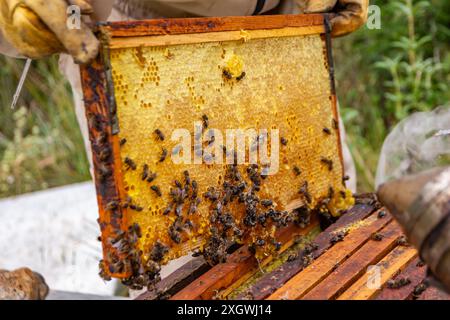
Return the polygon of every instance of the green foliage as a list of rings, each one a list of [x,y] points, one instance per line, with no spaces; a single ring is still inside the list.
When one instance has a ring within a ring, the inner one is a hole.
[[[84,147],[72,104],[72,97],[70,93],[70,88],[58,71],[58,64],[56,58],[45,61],[34,62],[22,93],[18,106],[14,111],[10,109],[11,100],[23,67],[23,61],[0,57],[0,190],[0,197],[18,194],[60,185],[82,181],[90,178]]]
[[[447,104],[450,100],[450,57],[449,53],[450,37],[450,3],[446,1],[418,1],[408,0],[382,1],[370,1],[381,8],[381,30],[373,30],[363,28],[354,34],[335,42],[336,46],[337,85],[343,116],[349,136],[350,145],[357,165],[360,190],[368,191],[373,190],[374,178],[379,151],[387,134],[394,125],[413,112],[430,110],[440,105]]]

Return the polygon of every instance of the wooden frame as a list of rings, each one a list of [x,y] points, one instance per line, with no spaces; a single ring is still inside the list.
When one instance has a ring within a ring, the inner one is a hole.
[[[107,240],[109,236],[114,236],[127,229],[127,212],[119,206],[113,204],[125,198],[122,183],[121,160],[119,150],[119,140],[117,134],[119,130],[117,121],[115,97],[109,58],[109,48],[135,46],[137,37],[152,36],[152,45],[159,44],[168,44],[167,36],[172,35],[170,44],[215,41],[235,39],[242,37],[240,33],[243,29],[251,33],[251,37],[261,37],[260,29],[276,29],[276,37],[311,34],[323,34],[323,40],[326,44],[326,59],[330,73],[331,89],[330,98],[332,102],[334,117],[338,115],[334,85],[333,64],[331,50],[331,36],[328,15],[315,14],[309,15],[260,16],[246,17],[167,19],[103,23],[98,28],[100,37],[103,44],[101,52],[97,59],[90,64],[81,67],[81,77],[93,156],[94,176],[100,213],[99,222],[102,232],[103,255],[109,259],[126,261],[126,257],[115,251]],[[130,274],[126,272],[121,274],[111,273],[114,277],[127,278]],[[342,152],[339,156],[342,163]],[[340,140],[338,136],[338,143],[340,148]]]

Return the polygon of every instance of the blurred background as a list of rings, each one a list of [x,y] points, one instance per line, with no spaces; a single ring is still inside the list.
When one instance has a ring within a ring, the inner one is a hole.
[[[342,115],[347,131],[349,145],[357,166],[359,192],[374,191],[375,176],[380,149],[386,136],[394,126],[414,112],[431,110],[439,106],[450,105],[450,0],[394,0],[388,1],[372,0],[371,4],[381,7],[381,29],[370,30],[366,27],[351,35],[334,41],[334,51],[338,94]],[[8,198],[0,202],[0,217],[4,220],[9,217],[8,223],[0,224],[0,229],[9,230],[38,214],[42,214],[42,223],[50,222],[73,215],[81,214],[86,215],[85,221],[76,226],[74,220],[61,220],[61,224],[73,229],[73,244],[62,238],[60,251],[46,253],[47,242],[54,243],[54,239],[43,240],[40,246],[42,261],[67,259],[67,254],[59,255],[81,238],[79,234],[89,233],[89,245],[84,245],[86,253],[77,254],[87,263],[82,276],[91,275],[100,281],[91,267],[97,269],[94,263],[100,254],[100,247],[94,242],[97,235],[95,193],[92,184],[84,184],[56,191],[50,196],[43,194],[20,199],[21,207],[11,197],[31,192],[90,180],[89,169],[84,147],[72,104],[72,97],[69,85],[59,73],[57,57],[43,61],[34,61],[16,110],[10,110],[11,101],[25,62],[0,56],[0,198]],[[103,294],[113,292],[110,288],[98,289],[93,279],[94,286],[89,288],[79,285],[78,290]],[[61,289],[75,288],[74,284],[58,284],[56,274],[52,284]],[[11,264],[11,268],[36,261],[28,252],[30,259]],[[24,233],[41,232],[45,227],[30,226]],[[35,268],[49,278],[54,271],[47,273],[38,264]],[[10,239],[5,241],[5,248],[15,240],[13,232]],[[62,206],[71,207],[65,212],[60,212]],[[4,257],[13,256],[3,249]],[[12,216],[22,217],[16,221]]]

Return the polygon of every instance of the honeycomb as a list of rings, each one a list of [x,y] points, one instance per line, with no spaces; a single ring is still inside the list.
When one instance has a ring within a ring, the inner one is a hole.
[[[329,206],[333,215],[351,204],[350,196],[342,183],[343,171],[340,156],[339,134],[330,94],[330,82],[324,50],[324,42],[319,35],[309,35],[234,41],[111,49],[110,55],[120,131],[123,181],[126,193],[139,210],[127,209],[126,213],[129,224],[138,223],[143,234],[136,243],[145,256],[159,242],[170,248],[162,260],[162,264],[196,249],[204,250],[211,233],[211,202],[205,199],[204,194],[213,187],[219,190],[227,179],[228,164],[215,164],[173,163],[172,155],[191,152],[191,160],[196,152],[194,145],[199,138],[203,145],[208,144],[207,131],[215,128],[225,136],[226,129],[257,130],[269,130],[269,142],[275,142],[270,133],[278,129],[279,171],[262,179],[258,195],[259,199],[271,199],[276,210],[293,209],[293,203],[313,208],[327,197],[332,197]],[[184,171],[188,171],[190,179],[198,183],[198,196],[201,200],[195,213],[189,213],[190,203],[180,209],[184,221],[189,220],[191,225],[180,232],[180,244],[173,240],[168,231],[177,219],[177,214],[164,212],[171,201],[170,191],[176,189],[176,183],[185,183]],[[270,224],[253,228],[239,242],[250,243],[273,236],[276,228]],[[242,229],[246,228],[242,221],[246,209],[236,200],[226,208]],[[171,139],[175,129],[188,129],[191,143],[190,148],[180,149],[178,140]],[[248,157],[246,163],[237,165],[237,170],[248,184]],[[205,124],[205,118],[207,122],[200,138],[195,132],[195,124]],[[153,181],[142,180],[144,170],[157,175]],[[306,181],[308,185],[309,202],[299,190]],[[264,166],[260,164],[257,170],[263,170]],[[247,143],[247,152],[249,148],[251,138]]]

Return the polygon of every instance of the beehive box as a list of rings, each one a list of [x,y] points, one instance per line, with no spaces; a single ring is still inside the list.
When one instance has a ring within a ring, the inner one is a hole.
[[[92,148],[105,260],[101,261],[102,277],[119,277],[135,289],[157,281],[160,265],[191,251],[202,252],[210,263],[224,262],[227,249],[233,243],[248,245],[259,259],[280,251],[283,242],[278,239],[281,234],[306,227],[317,213],[335,215],[352,204],[352,199],[343,182],[343,170],[327,19],[322,15],[173,19],[108,23],[99,27],[103,52],[96,61],[82,68],[81,74]]]

